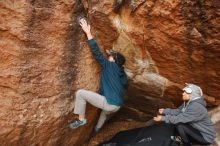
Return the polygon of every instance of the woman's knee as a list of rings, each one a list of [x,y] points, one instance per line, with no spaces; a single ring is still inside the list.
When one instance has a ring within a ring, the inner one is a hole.
[[[77,90],[75,94],[76,98],[82,97],[84,92],[87,90],[82,89],[78,89],[80,90]]]

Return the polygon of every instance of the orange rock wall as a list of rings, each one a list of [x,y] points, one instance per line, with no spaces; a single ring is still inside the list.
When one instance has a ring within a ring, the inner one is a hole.
[[[71,130],[66,127],[75,117],[72,113],[74,106],[74,94],[77,89],[82,88],[97,91],[100,68],[92,56],[86,43],[86,38],[76,21],[79,16],[87,16],[88,20],[92,26],[92,32],[100,45],[101,50],[112,48],[123,53],[127,57],[126,70],[130,78],[130,89],[127,95],[128,101],[135,103],[134,97],[139,93],[138,97],[151,96],[148,100],[158,97],[161,101],[160,106],[168,99],[174,103],[180,103],[181,89],[185,82],[191,82],[201,86],[210,105],[220,104],[220,96],[220,65],[220,35],[219,31],[220,17],[219,9],[220,5],[218,0],[203,1],[183,0],[166,0],[162,1],[144,0],[131,1],[121,0],[105,0],[101,1],[95,0],[59,0],[55,1],[43,0],[20,1],[8,0],[1,0],[0,5],[0,104],[0,124],[2,128],[0,132],[1,145],[73,145],[80,146],[89,136],[98,116],[98,110],[88,105],[87,114],[89,123],[86,127],[75,130]],[[141,109],[143,105],[134,105]]]

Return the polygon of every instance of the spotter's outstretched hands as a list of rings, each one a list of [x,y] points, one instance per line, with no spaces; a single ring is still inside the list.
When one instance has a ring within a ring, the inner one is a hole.
[[[162,115],[164,111],[164,109],[162,108],[158,110],[159,114],[161,114]]]
[[[153,118],[154,120],[155,121],[160,122],[162,120],[162,116],[160,115],[156,115],[158,116]]]

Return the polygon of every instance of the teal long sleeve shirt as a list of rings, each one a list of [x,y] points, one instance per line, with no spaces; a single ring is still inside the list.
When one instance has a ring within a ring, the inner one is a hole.
[[[97,61],[101,66],[101,70],[100,87],[99,93],[104,96],[105,96],[108,103],[112,105],[121,106],[123,103],[123,98],[125,90],[127,87],[128,83],[128,79],[126,74],[123,68],[118,66],[115,62],[111,62],[106,59],[100,51],[100,50],[95,40],[93,39],[89,40],[88,39],[88,44],[93,54],[93,55]]]

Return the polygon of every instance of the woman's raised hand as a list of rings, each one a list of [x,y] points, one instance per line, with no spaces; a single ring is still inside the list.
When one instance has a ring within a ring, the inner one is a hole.
[[[88,34],[92,33],[90,31],[90,26],[84,18],[83,18],[81,19],[80,20],[80,25],[85,33]]]

